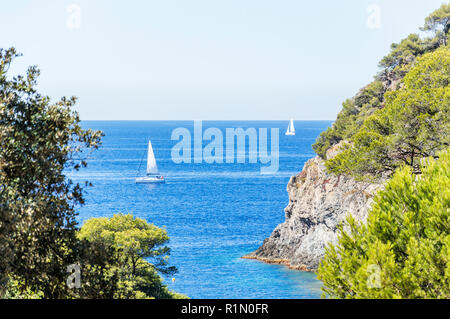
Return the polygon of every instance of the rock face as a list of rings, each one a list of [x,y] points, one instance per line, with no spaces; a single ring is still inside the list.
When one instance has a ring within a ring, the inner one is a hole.
[[[316,270],[320,260],[324,254],[326,245],[330,242],[335,242],[337,238],[337,226],[349,214],[353,215],[357,220],[365,221],[371,204],[373,196],[383,184],[370,184],[362,182],[358,182],[351,178],[327,173],[323,160],[317,156],[306,163],[301,173],[291,178],[287,186],[289,197],[289,203],[285,210],[285,222],[277,226],[269,238],[265,239],[262,245],[255,251],[243,257],[249,259],[257,259],[265,262],[285,264],[291,268],[308,271]],[[331,149],[327,155],[332,157],[337,149]]]

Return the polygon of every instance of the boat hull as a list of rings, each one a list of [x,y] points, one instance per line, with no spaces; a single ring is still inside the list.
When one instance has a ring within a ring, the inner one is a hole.
[[[140,178],[136,178],[136,184],[160,184],[165,183],[165,180],[160,178],[150,177],[138,177]]]
[[[284,134],[287,136],[295,136],[295,133],[287,132]]]

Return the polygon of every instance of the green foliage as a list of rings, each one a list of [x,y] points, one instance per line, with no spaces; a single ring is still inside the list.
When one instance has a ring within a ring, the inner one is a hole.
[[[326,162],[327,168],[334,173],[352,175],[360,179],[369,178],[375,178],[393,173],[398,166],[405,164],[411,166],[415,173],[420,173],[420,161],[422,157],[435,156],[437,152],[449,146],[450,142],[450,93],[449,85],[450,81],[450,51],[448,47],[441,48],[418,59],[415,67],[405,76],[402,89],[386,93],[386,106],[367,118],[358,133],[353,136],[352,143],[347,143],[339,154]]]
[[[81,128],[78,114],[72,110],[77,98],[64,98],[52,104],[49,97],[40,95],[36,89],[39,70],[35,67],[30,67],[25,76],[20,75],[13,77],[8,74],[11,63],[20,56],[13,48],[6,50],[0,49],[0,292],[0,297],[17,298],[178,298],[185,297],[171,292],[162,283],[157,271],[168,275],[177,270],[166,263],[170,250],[165,245],[168,240],[166,232],[139,219],[134,219],[130,216],[116,216],[111,219],[95,219],[87,222],[84,228],[78,233],[75,207],[83,203],[83,185],[75,184],[65,176],[66,171],[77,170],[87,165],[85,159],[88,153],[99,147],[102,135],[99,131],[85,130]],[[81,288],[69,289],[67,282],[67,266],[77,264],[81,267],[82,283]]]
[[[148,224],[145,220],[139,218],[135,218],[131,215],[116,214],[111,218],[92,218],[86,221],[80,230],[78,236],[81,239],[85,239],[92,242],[99,241],[110,245],[116,247],[122,251],[125,259],[133,265],[140,259],[151,259],[155,268],[160,272],[166,274],[171,274],[176,272],[176,267],[167,267],[167,260],[170,253],[170,248],[165,245],[169,240],[166,230],[159,228],[152,224]],[[132,272],[134,273],[134,266]]]
[[[106,243],[99,241],[89,241],[84,239],[78,241],[74,250],[77,257],[76,264],[80,265],[81,277],[81,288],[71,289],[69,294],[65,297],[72,298],[114,299],[120,289],[118,285],[119,278],[118,261],[119,257],[116,248]]]
[[[379,64],[381,71],[377,77],[382,81],[392,82],[403,78],[414,64],[416,58],[426,53],[436,50],[442,45],[446,45],[449,28],[450,14],[450,4],[444,4],[425,19],[425,23],[421,30],[426,31],[432,31],[434,35],[430,38],[422,38],[417,34],[411,34],[399,43],[395,43],[391,45],[391,52],[381,60]]]
[[[450,28],[450,3],[444,4],[437,10],[428,16],[425,21],[425,25],[423,26],[422,30],[427,31],[433,31],[438,38],[442,41],[445,46],[448,42],[448,36]]]
[[[445,4],[426,18],[425,24],[422,30],[433,32],[433,36],[429,38],[422,38],[417,34],[412,34],[398,43],[391,44],[391,52],[382,59],[379,64],[380,70],[374,82],[364,89],[354,98],[343,103],[343,107],[332,127],[319,136],[313,148],[318,155],[325,159],[327,150],[338,143],[343,140],[350,140],[360,129],[365,119],[385,104],[384,97],[385,92],[398,89],[399,83],[415,64],[417,58],[425,54],[436,50],[443,45],[446,46],[449,35],[450,4]]]
[[[383,72],[390,74],[397,72],[396,78],[400,78],[402,74],[398,72],[401,67],[405,65],[409,65],[414,62],[415,58],[423,54],[427,51],[427,46],[418,34],[411,34],[405,39],[404,39],[398,44],[395,43],[391,45],[391,52],[387,55],[380,61],[379,65],[383,70]]]
[[[10,278],[8,282],[8,285],[6,289],[6,292],[3,298],[6,299],[40,299],[44,298],[44,296],[42,292],[33,292],[33,291],[29,289],[25,289],[21,288],[22,285],[16,280]]]
[[[407,38],[402,40],[399,44],[391,44],[391,52],[380,61],[379,65],[381,69],[380,73],[376,76],[379,80],[391,83],[403,78],[408,72],[414,64],[417,58],[426,53],[434,51],[440,47],[439,38],[437,37],[421,39],[418,34],[410,34]]]
[[[25,76],[10,77],[7,73],[13,60],[20,55],[12,48],[7,50],[0,49],[0,257],[0,296],[5,293],[9,277],[14,278],[18,290],[34,293],[41,292],[48,298],[56,298],[70,295],[65,284],[66,266],[73,263],[76,258],[73,249],[76,245],[76,235],[75,206],[83,203],[82,186],[66,178],[63,170],[77,170],[87,163],[83,160],[85,153],[95,149],[99,146],[102,133],[82,129],[79,124],[80,120],[76,112],[71,110],[77,98],[64,98],[52,104],[49,97],[41,95],[35,90],[39,71],[35,66],[29,68]]]
[[[324,158],[326,157],[326,152],[329,148],[343,140],[351,138],[358,130],[365,119],[369,116],[377,109],[382,107],[383,97],[385,90],[383,84],[379,81],[375,81],[361,90],[361,92],[353,99],[346,100],[343,104],[343,109],[338,115],[336,122],[333,125],[320,135],[313,147],[313,148],[317,154]]]
[[[102,243],[114,249],[114,259],[105,275],[109,276],[117,279],[117,289],[114,293],[114,298],[180,298],[184,296],[169,291],[157,273],[172,274],[176,272],[176,267],[168,267],[168,259],[170,252],[170,248],[164,245],[170,240],[165,230],[148,223],[145,220],[128,215],[117,214],[110,218],[94,218],[87,220],[78,233],[78,238],[93,243]]]
[[[336,298],[450,298],[450,148],[440,154],[438,161],[431,158],[422,161],[422,175],[414,175],[410,166],[404,166],[397,171],[384,189],[377,194],[366,225],[358,223],[350,216],[345,227],[341,225],[337,245],[330,244],[327,248],[318,270],[318,277],[324,284],[323,290],[326,296]]]

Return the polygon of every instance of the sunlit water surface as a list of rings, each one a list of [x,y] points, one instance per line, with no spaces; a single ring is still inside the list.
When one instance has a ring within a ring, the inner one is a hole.
[[[178,127],[187,127],[193,134],[193,122],[169,121],[84,121],[83,127],[104,131],[103,146],[91,155],[86,168],[76,173],[67,172],[76,181],[90,180],[94,186],[87,189],[85,205],[78,210],[80,223],[91,217],[111,216],[115,213],[131,213],[167,230],[170,237],[171,263],[179,268],[173,283],[170,277],[164,279],[170,289],[195,298],[320,298],[320,284],[314,273],[306,273],[292,270],[280,265],[270,265],[258,261],[241,259],[240,257],[256,249],[278,224],[284,221],[284,208],[289,203],[286,188],[290,176],[300,172],[305,162],[315,154],[310,147],[318,135],[330,125],[330,121],[295,121],[297,136],[284,136],[289,121],[263,121],[203,122],[203,128],[218,127],[225,134],[225,128],[279,128],[279,147],[280,151],[279,170],[276,175],[260,175],[261,163],[253,164],[175,164],[171,158],[171,149],[178,141],[171,141],[171,132]],[[167,180],[166,184],[153,186],[135,184],[135,177],[144,175],[146,149],[149,137],[152,142],[159,169]]]

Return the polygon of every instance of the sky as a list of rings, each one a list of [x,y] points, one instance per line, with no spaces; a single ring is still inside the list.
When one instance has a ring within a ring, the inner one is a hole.
[[[291,118],[298,120],[334,120],[344,100],[355,95],[359,89],[371,82],[378,69],[378,61],[388,53],[391,43],[399,41],[422,26],[426,16],[446,1],[440,0],[307,0],[133,0],[123,1],[101,0],[80,1],[52,0],[18,0],[4,2],[0,11],[0,48],[7,48],[13,46],[24,55],[11,67],[12,74],[23,73],[28,65],[38,65],[41,70],[39,91],[55,100],[63,96],[78,96],[76,108],[82,120],[283,120]]]

